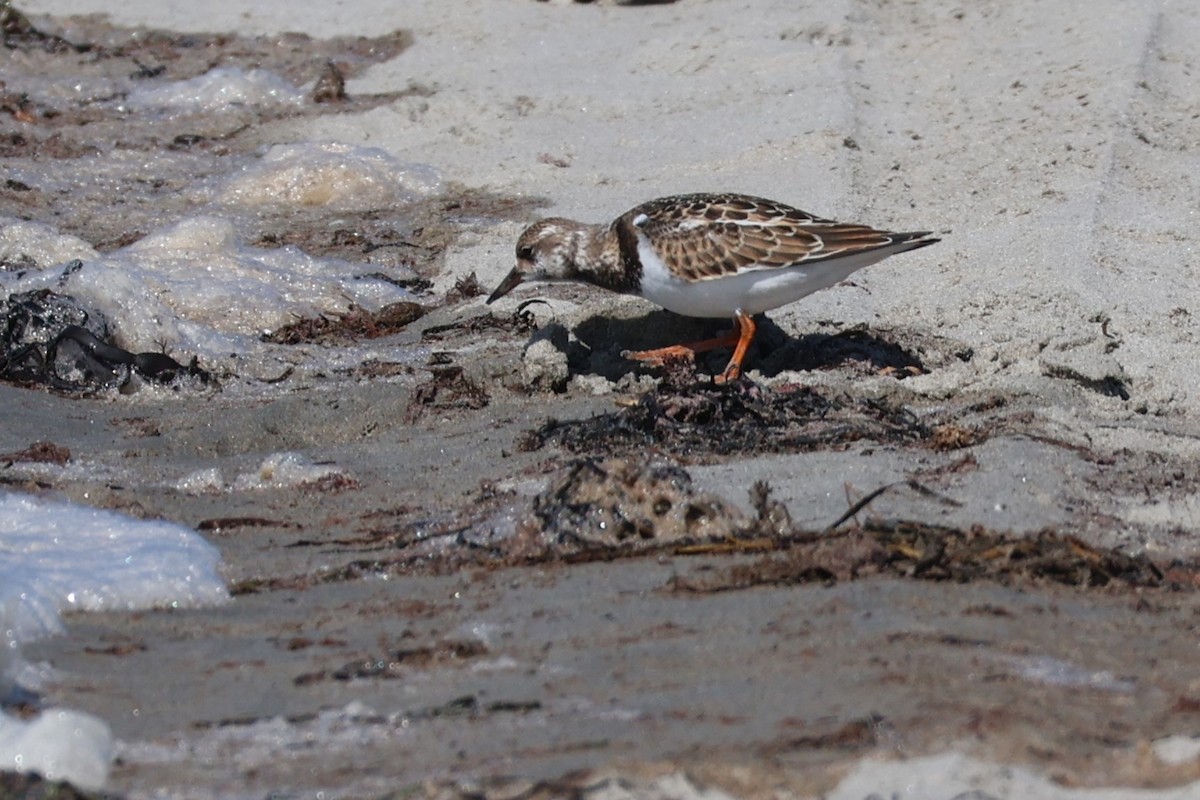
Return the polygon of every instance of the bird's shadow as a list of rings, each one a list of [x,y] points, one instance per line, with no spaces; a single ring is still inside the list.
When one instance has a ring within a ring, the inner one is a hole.
[[[757,370],[765,377],[773,377],[785,371],[805,371],[853,368],[869,373],[892,372],[900,375],[924,371],[921,359],[902,345],[887,338],[887,334],[860,327],[847,328],[829,333],[812,333],[795,336],[789,335],[763,314],[754,317],[759,330],[744,362],[747,370]],[[724,335],[732,329],[730,321],[684,317],[661,309],[631,318],[595,316],[580,322],[573,330],[578,343],[569,353],[573,373],[600,375],[615,382],[630,372],[653,370],[621,355],[623,351],[647,350]],[[721,348],[696,355],[699,371],[717,374],[723,370],[731,355],[731,348]]]

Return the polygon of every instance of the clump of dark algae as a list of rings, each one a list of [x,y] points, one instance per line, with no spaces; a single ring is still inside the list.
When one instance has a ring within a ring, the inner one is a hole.
[[[168,383],[187,376],[207,384],[213,377],[194,360],[187,366],[165,354],[153,352],[133,353],[114,344],[110,324],[102,315],[86,308],[73,297],[56,293],[47,288],[10,295],[0,309],[0,379],[22,386],[44,386],[60,392],[94,391],[106,387],[128,385],[135,375],[155,382]]]
[[[694,382],[683,387],[660,385],[626,407],[584,420],[563,421],[551,420],[524,434],[517,446],[528,452],[551,444],[577,454],[595,453],[630,454],[657,447],[686,463],[704,463],[725,455],[802,452],[839,447],[860,440],[899,443],[919,442],[929,436],[929,429],[907,408],[881,400],[843,396],[831,397],[811,387],[788,385],[771,388],[744,379],[725,386]]]

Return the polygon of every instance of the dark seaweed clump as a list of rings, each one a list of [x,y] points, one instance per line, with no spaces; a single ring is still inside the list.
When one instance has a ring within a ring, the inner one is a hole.
[[[703,460],[707,457],[747,454],[802,452],[839,446],[863,439],[891,443],[909,443],[926,439],[931,431],[912,412],[902,406],[876,399],[827,396],[812,388],[800,386],[769,388],[745,380],[728,385],[698,384],[677,388],[659,386],[627,407],[584,420],[550,421],[526,433],[519,443],[522,450],[537,450],[550,443],[573,453],[629,454],[659,447],[680,459]]]

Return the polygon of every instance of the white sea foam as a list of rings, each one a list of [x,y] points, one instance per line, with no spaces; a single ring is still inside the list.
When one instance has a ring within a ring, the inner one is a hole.
[[[161,607],[179,608],[224,602],[228,595],[217,571],[219,552],[191,529],[170,522],[135,519],[120,513],[16,493],[0,492],[0,613],[9,651],[21,642],[62,630],[58,615],[65,610],[91,611]]]
[[[224,477],[220,469],[216,467],[209,467],[193,471],[176,481],[173,488],[186,493],[195,495],[204,494],[214,494],[224,490],[226,485]]]
[[[1152,743],[1152,751],[1163,763],[1171,765],[1178,765],[1196,761],[1200,766],[1200,737],[1174,735],[1162,738]]]
[[[250,216],[265,208],[317,207],[341,213],[403,206],[441,189],[440,177],[432,167],[401,162],[382,150],[328,142],[277,145],[227,176],[200,181],[183,189],[199,210],[194,215],[166,224],[126,247],[102,254],[81,239],[43,224],[0,217],[0,257],[10,268],[0,272],[0,295],[46,288],[75,297],[86,307],[101,313],[113,324],[118,345],[133,352],[165,351],[183,362],[200,355],[204,367],[258,378],[279,374],[278,360],[267,357],[259,337],[301,317],[346,313],[352,305],[371,311],[411,296],[393,280],[417,277],[409,268],[389,266],[389,281],[372,276],[371,265],[313,256],[295,247],[265,248],[249,246],[238,237],[238,225],[251,225]],[[31,175],[27,179],[44,191],[68,191],[69,178]]]
[[[1107,671],[1095,671],[1078,664],[1044,655],[1035,654],[1016,656],[1000,656],[996,659],[1007,664],[1023,679],[1048,685],[1127,693],[1133,691],[1137,685],[1136,680],[1130,677],[1117,676]]]
[[[859,800],[870,797],[925,798],[955,798],[984,797],[1011,800],[1158,800],[1195,800],[1200,797],[1200,783],[1160,789],[1144,789],[1125,787],[1089,787],[1077,788],[1060,785],[1025,768],[979,761],[958,752],[946,753],[901,761],[865,759],[854,766],[835,789],[823,795],[831,800]]]
[[[259,108],[277,106],[301,107],[305,101],[305,93],[276,74],[262,69],[245,70],[234,67],[219,67],[193,78],[161,84],[137,85],[121,103],[125,108],[138,111],[155,110],[183,110],[190,114],[225,110],[231,106],[250,106]]]
[[[196,216],[161,229],[127,247],[104,255],[89,251],[73,236],[56,235],[44,226],[27,223],[0,224],[0,256],[12,259],[26,256],[45,268],[0,273],[0,292],[21,292],[45,288],[69,295],[113,322],[118,345],[134,352],[165,351],[184,361],[197,354],[209,368],[231,356],[239,360],[230,366],[239,374],[279,372],[275,365],[261,366],[263,350],[260,335],[304,316],[346,313],[352,304],[370,310],[411,297],[407,291],[386,280],[361,276],[369,268],[337,259],[313,257],[294,247],[256,248],[240,242],[229,217]],[[59,259],[65,254],[83,262],[67,270]]]
[[[104,787],[113,753],[114,742],[108,725],[94,716],[66,709],[53,709],[28,722],[0,713],[0,769],[22,772],[34,772],[49,780],[67,781],[84,790],[98,790]]]
[[[358,211],[394,207],[433,193],[441,188],[440,177],[434,168],[424,165],[403,163],[381,149],[355,146],[334,142],[302,142],[272,146],[259,160],[252,162],[222,181],[215,200],[226,205],[253,207],[268,205],[319,207],[337,211]]]
[[[63,630],[59,614],[66,610],[138,609],[156,607],[182,608],[226,602],[229,596],[218,572],[219,552],[190,529],[169,522],[138,520],[119,513],[0,491],[0,695],[8,695],[26,664],[20,660],[20,644]],[[0,768],[33,771],[87,788],[98,788],[105,782],[113,744],[107,724],[88,715],[63,709],[51,709],[28,723],[0,713]]]
[[[332,464],[317,463],[301,453],[291,452],[280,452],[267,455],[256,469],[241,473],[229,482],[218,468],[206,468],[189,473],[170,485],[174,488],[192,494],[209,494],[224,491],[236,492],[286,488],[314,482],[335,475],[351,478],[343,469]]]
[[[265,458],[257,470],[239,475],[232,488],[239,491],[258,489],[283,488],[309,483],[333,475],[343,473],[338,467],[328,464],[318,464],[302,454],[293,452],[274,453]]]
[[[61,233],[47,225],[29,221],[9,220],[0,222],[0,261],[17,264],[24,258],[32,259],[40,265],[61,264],[74,259],[90,260],[98,258],[98,252],[81,238]]]

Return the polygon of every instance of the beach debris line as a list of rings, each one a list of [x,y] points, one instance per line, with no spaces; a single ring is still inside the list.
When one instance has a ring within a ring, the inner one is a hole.
[[[0,465],[11,466],[16,463],[43,463],[64,466],[71,460],[71,453],[69,448],[47,441],[35,441],[28,447],[18,451],[0,454]]]
[[[450,718],[464,718],[474,721],[491,714],[526,714],[538,711],[543,707],[539,700],[511,699],[484,701],[474,694],[465,694],[435,705],[383,713],[376,712],[356,701],[337,711],[328,709],[318,712],[303,712],[291,715],[251,716],[226,717],[214,720],[203,720],[193,723],[194,727],[201,730],[229,728],[247,728],[260,724],[277,725],[281,719],[290,725],[300,726],[326,719],[334,719],[352,724],[359,729],[369,726],[383,726],[394,729],[404,729],[419,721]],[[296,685],[301,686],[324,679],[322,672],[299,676],[295,681]],[[519,800],[525,796],[509,792],[502,795],[510,800]],[[480,798],[476,790],[463,797]],[[538,800],[543,795],[531,796],[528,800]],[[446,795],[440,793],[434,796],[441,798]]]
[[[408,325],[424,316],[427,309],[419,303],[411,301],[398,301],[387,305],[376,311],[368,311],[358,306],[352,306],[345,314],[329,314],[296,320],[262,336],[262,341],[280,344],[317,343],[328,344],[348,343],[363,339],[381,338],[404,330]]]
[[[964,528],[907,520],[870,519],[854,528],[816,532],[795,527],[784,504],[770,497],[770,487],[759,481],[750,488],[756,518],[748,517],[715,496],[696,489],[683,467],[619,459],[581,459],[567,466],[563,474],[533,500],[531,518],[521,536],[543,547],[538,556],[602,554],[607,557],[668,550],[680,554],[769,551],[757,564],[732,566],[722,576],[676,589],[720,591],[768,583],[836,582],[878,575],[963,582],[989,580],[1007,584],[1057,583],[1086,589],[1106,586],[1200,588],[1200,566],[1177,561],[1162,568],[1145,556],[1094,546],[1075,536],[1048,528],[1029,534],[994,531],[979,525]]]
[[[498,315],[488,312],[444,324],[430,326],[422,331],[422,342],[441,341],[455,334],[475,335],[484,332],[492,332],[496,331],[513,334],[526,334],[536,330],[537,324],[533,314],[527,310],[529,304],[536,301],[521,304],[512,314]]]
[[[965,528],[936,525],[917,521],[872,519],[857,527],[825,534],[764,556],[755,563],[734,565],[713,577],[677,580],[672,587],[679,591],[702,592],[737,590],[759,585],[786,585],[815,582],[832,583],[883,575],[924,580],[966,582],[987,580],[1009,585],[1059,584],[1085,589],[1105,587],[1199,589],[1200,565],[1174,562],[1164,569],[1144,555],[1129,555],[1114,549],[1093,546],[1072,535],[1047,528],[1030,534],[994,531],[978,525]]]
[[[648,447],[661,447],[686,462],[705,463],[720,455],[802,452],[842,446],[854,441],[865,440],[899,444],[924,442],[930,435],[930,428],[905,406],[882,399],[832,396],[810,387],[791,385],[769,387],[745,380],[725,385],[694,383],[670,386],[665,381],[619,410],[580,420],[551,420],[521,435],[516,447],[528,453],[551,444],[576,454],[605,453],[621,455],[642,452]]]
[[[294,680],[295,685],[306,685],[328,680],[345,681],[368,679],[386,680],[407,678],[415,671],[463,664],[488,654],[489,650],[481,640],[443,640],[429,645],[403,647],[380,655],[360,657],[334,669],[299,675]]]
[[[402,507],[381,516],[375,509],[362,515],[360,533],[350,538],[302,540],[292,545],[327,549],[351,560],[312,574],[246,581],[231,588],[234,595],[361,579],[365,575],[443,574],[471,565],[483,567],[569,564],[632,558],[741,556],[733,562],[713,561],[702,577],[671,582],[670,590],[680,592],[731,592],[763,585],[831,584],[877,577],[967,583],[985,581],[1020,587],[1054,585],[1115,592],[1146,589],[1200,591],[1200,562],[1183,559],[1167,561],[1093,545],[1067,531],[1049,528],[1029,533],[993,530],[982,526],[938,525],[911,519],[868,518],[860,524],[816,530],[795,525],[785,504],[772,496],[771,487],[761,480],[749,487],[751,513],[697,487],[686,469],[661,458],[575,458],[553,474],[545,488],[530,498],[489,484],[466,506],[432,515],[426,510]],[[952,503],[910,480],[902,485]]]
[[[435,309],[459,304],[483,292],[474,272],[457,279],[453,287],[443,297],[424,304],[413,301],[397,301],[372,312],[353,305],[343,314],[326,314],[300,318],[263,335],[259,338],[265,342],[288,345],[305,343],[348,344],[361,340],[379,338],[404,331],[411,324]],[[539,301],[529,301],[508,317],[497,317],[489,313],[428,327],[421,332],[422,342],[437,341],[456,333],[475,334],[489,329],[525,333],[537,327],[533,316],[525,310],[528,305]],[[423,279],[400,283],[380,272],[362,277],[387,280],[415,292],[425,292],[431,284]]]

